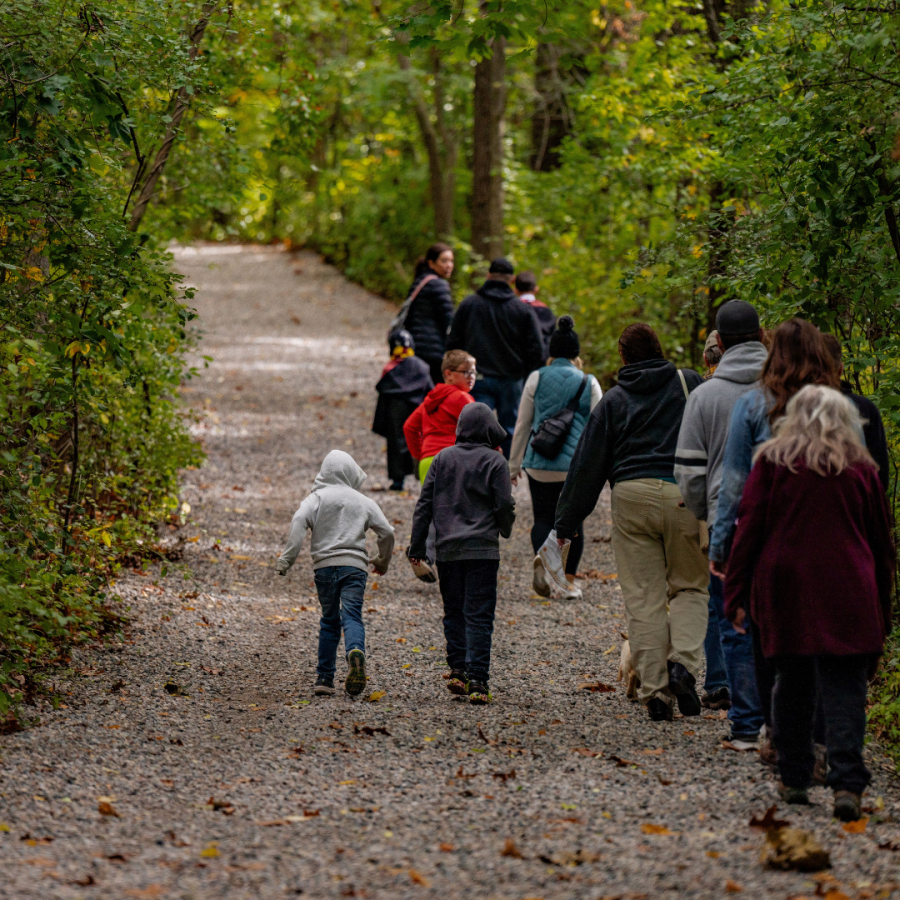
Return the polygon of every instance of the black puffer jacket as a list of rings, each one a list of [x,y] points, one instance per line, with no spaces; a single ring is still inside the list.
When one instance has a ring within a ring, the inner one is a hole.
[[[486,376],[507,379],[522,379],[543,365],[544,357],[543,343],[537,318],[528,304],[521,302],[508,283],[490,278],[476,293],[463,300],[454,318],[447,344],[447,350],[462,349],[475,357],[478,371]]]
[[[423,286],[410,308],[403,327],[411,333],[415,342],[415,351],[417,356],[429,362],[440,360],[446,351],[447,334],[454,314],[454,308],[449,283],[441,277],[435,277]],[[410,290],[410,295],[426,275],[431,273],[425,273],[415,279]]]
[[[618,384],[607,392],[593,409],[577,446],[557,508],[556,529],[558,538],[572,538],[580,525],[593,510],[606,480],[612,486],[621,481],[641,479],[673,479],[676,445],[686,403],[684,390],[675,365],[661,358],[622,366],[618,374]],[[691,391],[702,383],[702,378],[693,370],[683,369],[687,389]]]

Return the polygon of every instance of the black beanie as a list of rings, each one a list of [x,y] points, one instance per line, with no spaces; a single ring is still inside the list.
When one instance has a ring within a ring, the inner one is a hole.
[[[580,344],[578,335],[574,330],[574,319],[567,314],[558,319],[555,329],[550,338],[549,347],[549,355],[554,358],[574,359],[580,356]]]
[[[725,303],[719,308],[716,318],[716,329],[722,336],[745,335],[759,331],[760,327],[759,316],[754,306],[748,302],[740,300],[732,300]]]

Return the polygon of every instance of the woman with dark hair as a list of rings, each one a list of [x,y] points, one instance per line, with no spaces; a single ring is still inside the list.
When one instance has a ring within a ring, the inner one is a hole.
[[[576,449],[556,511],[555,528],[538,554],[548,576],[562,589],[565,585],[562,562],[586,518],[592,511],[607,480],[612,487],[612,544],[626,609],[632,665],[640,681],[639,696],[653,721],[671,720],[676,701],[683,715],[699,715],[702,707],[694,685],[701,665],[708,617],[708,571],[702,547],[700,523],[685,506],[674,477],[677,439],[689,391],[702,384],[702,376],[690,369],[678,369],[664,358],[658,337],[646,323],[629,325],[618,340],[622,362],[616,386],[607,391],[593,410]]]
[[[433,384],[441,384],[443,380],[441,366],[446,347],[447,334],[454,314],[453,300],[448,281],[454,269],[454,253],[449,245],[439,242],[429,247],[426,254],[417,261],[413,282],[406,300],[397,317],[391,325],[391,332],[402,328],[408,331],[414,339],[417,356],[429,365]]]

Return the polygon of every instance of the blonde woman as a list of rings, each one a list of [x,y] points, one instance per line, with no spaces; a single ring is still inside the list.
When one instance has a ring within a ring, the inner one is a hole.
[[[788,401],[784,416],[775,423],[774,437],[760,446],[742,496],[725,589],[725,614],[738,630],[745,628],[747,616],[758,631],[762,652],[775,671],[772,714],[781,781],[779,790],[785,802],[806,804],[813,771],[813,725],[817,693],[824,713],[829,769],[826,784],[835,791],[834,815],[845,821],[859,819],[862,793],[871,778],[862,758],[867,680],[881,651],[890,623],[890,603],[894,558],[886,497],[874,463],[861,439],[861,421],[855,406],[835,388],[807,384]]]

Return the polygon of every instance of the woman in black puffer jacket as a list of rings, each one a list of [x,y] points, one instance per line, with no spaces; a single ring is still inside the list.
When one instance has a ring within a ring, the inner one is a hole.
[[[416,264],[415,277],[408,296],[419,289],[401,326],[409,331],[415,341],[416,355],[428,363],[434,383],[439,385],[443,380],[441,364],[446,348],[447,335],[454,313],[452,297],[448,281],[454,268],[454,255],[451,247],[443,243],[434,243]]]

